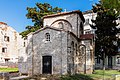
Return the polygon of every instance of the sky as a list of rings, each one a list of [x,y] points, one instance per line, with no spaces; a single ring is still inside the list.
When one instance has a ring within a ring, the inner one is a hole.
[[[4,22],[8,24],[6,25],[13,27],[17,32],[21,32],[24,31],[26,26],[29,25],[33,25],[32,21],[30,20],[32,19],[27,19],[26,15],[27,13],[27,12],[26,8],[29,7],[35,7],[35,3],[39,2],[40,3],[45,3],[45,2],[50,4],[51,6],[55,7],[59,7],[63,9],[64,12],[65,8],[67,12],[68,11],[79,10],[83,12],[89,10],[93,9],[92,8],[92,5],[98,2],[98,0],[0,0],[0,22]]]

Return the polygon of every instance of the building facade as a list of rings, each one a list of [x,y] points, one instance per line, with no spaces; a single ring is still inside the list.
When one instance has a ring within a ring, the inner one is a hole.
[[[93,11],[89,10],[84,12],[83,11],[83,15],[85,19],[84,28],[84,34],[94,34],[95,32],[95,30],[90,27],[90,23],[92,25],[93,24],[91,20],[95,20],[97,16],[97,14],[92,12]]]
[[[44,16],[44,27],[33,33],[29,34],[26,40],[27,43],[25,56],[21,55],[19,57],[19,69],[20,73],[25,73],[34,75],[43,74],[57,74],[61,75],[68,74],[73,74],[82,72],[87,73],[92,73],[93,68],[92,70],[90,67],[87,67],[87,63],[88,64],[92,67],[93,67],[93,63],[90,62],[93,62],[89,60],[93,59],[91,56],[86,54],[92,54],[92,52],[86,52],[87,49],[91,47],[87,47],[84,45],[82,43],[81,35],[83,35],[83,31],[84,27],[83,26],[84,22],[84,18],[81,12],[79,11],[73,11],[71,12],[66,12],[50,15]],[[88,44],[90,43],[89,41]]]
[[[4,22],[0,22],[0,65],[1,67],[2,63],[13,62],[13,63],[17,63],[18,61],[18,52],[20,45],[20,43],[19,43],[21,40],[22,39],[18,32],[16,32],[13,28],[9,26],[5,23]]]

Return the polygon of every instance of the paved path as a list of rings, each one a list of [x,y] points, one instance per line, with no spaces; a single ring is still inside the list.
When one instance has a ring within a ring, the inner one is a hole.
[[[21,76],[17,77],[13,77],[9,79],[11,80],[14,80],[25,79],[29,78],[29,76]]]

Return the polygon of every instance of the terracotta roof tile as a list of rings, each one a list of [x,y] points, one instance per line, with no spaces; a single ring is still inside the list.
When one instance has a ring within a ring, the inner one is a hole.
[[[8,23],[0,22],[0,26],[1,24],[8,25],[6,24]]]
[[[55,14],[44,16],[43,19],[46,18],[57,16],[65,15],[75,13],[79,14],[81,18],[83,21],[84,23],[85,21],[85,20],[81,11],[79,10],[74,10],[76,11],[66,12],[62,12]]]
[[[94,34],[82,34],[84,35],[80,35],[80,39],[84,40],[87,39],[93,39],[94,38]]]

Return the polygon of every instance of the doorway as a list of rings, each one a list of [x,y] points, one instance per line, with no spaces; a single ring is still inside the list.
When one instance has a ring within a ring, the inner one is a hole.
[[[112,68],[112,56],[108,56],[108,68]]]
[[[42,65],[43,65],[42,69],[42,73],[45,74],[51,74],[52,72],[52,56],[43,56],[42,59]]]

